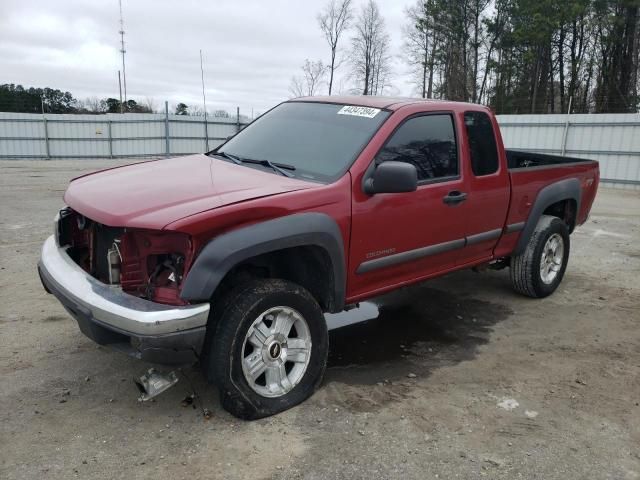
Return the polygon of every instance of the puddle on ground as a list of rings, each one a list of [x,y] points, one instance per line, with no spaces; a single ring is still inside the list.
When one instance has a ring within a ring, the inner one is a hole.
[[[348,383],[373,383],[405,377],[412,369],[412,364],[418,366],[416,373],[423,376],[434,368],[458,363],[476,356],[478,346],[488,342],[492,326],[508,317],[513,312],[504,306],[443,291],[423,286],[416,286],[403,289],[362,304],[363,308],[341,313],[338,318],[328,319],[330,325],[347,325],[330,331],[330,349],[327,379]],[[349,325],[364,318],[371,318],[361,323]]]

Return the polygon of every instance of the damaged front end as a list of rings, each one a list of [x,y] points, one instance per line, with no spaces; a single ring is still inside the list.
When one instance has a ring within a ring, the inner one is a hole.
[[[190,304],[179,297],[183,279],[193,260],[192,244],[188,235],[178,233],[106,226],[87,218],[68,207],[60,212],[55,224],[55,234],[45,242],[38,268],[45,289],[57,297],[66,309],[77,321],[82,332],[97,343],[110,346],[146,361],[165,364],[188,364],[196,361],[202,348],[210,304]]]
[[[106,226],[93,221],[67,207],[60,212],[59,220],[57,225],[58,245],[67,247],[68,254],[79,266],[93,277],[106,284],[121,288],[123,292],[158,303],[181,306],[188,304],[180,298],[180,291],[184,275],[193,260],[190,238],[186,234]]]

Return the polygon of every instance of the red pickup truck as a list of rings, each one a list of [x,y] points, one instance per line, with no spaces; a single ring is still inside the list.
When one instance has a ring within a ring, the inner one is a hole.
[[[100,344],[113,344],[142,359],[160,363],[200,361],[209,381],[219,385],[223,407],[238,417],[253,419],[280,412],[308,398],[323,379],[329,346],[325,313],[336,313],[385,292],[460,269],[482,266],[510,269],[513,288],[524,295],[541,298],[553,293],[562,279],[568,262],[571,231],[586,221],[599,184],[598,162],[505,150],[494,114],[482,105],[394,98],[333,96],[297,99],[279,104],[212,152],[109,169],[73,179],[64,196],[66,206],[55,219],[55,234],[44,243],[38,270],[45,289],[59,299],[85,334]]]

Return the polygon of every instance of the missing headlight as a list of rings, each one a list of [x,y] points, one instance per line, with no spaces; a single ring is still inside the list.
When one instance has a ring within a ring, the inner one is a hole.
[[[185,258],[183,255],[175,253],[160,255],[153,255],[148,258],[149,263],[155,261],[155,267],[149,277],[146,290],[146,297],[153,300],[164,302],[171,301],[177,298],[178,288],[183,279]]]

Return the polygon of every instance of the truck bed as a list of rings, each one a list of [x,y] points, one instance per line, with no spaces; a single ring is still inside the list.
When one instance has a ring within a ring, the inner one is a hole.
[[[575,158],[526,152],[514,150],[506,150],[506,155],[511,187],[511,200],[506,222],[506,226],[524,225],[529,216],[531,208],[542,189],[554,183],[567,179],[576,178],[580,182],[582,195],[576,216],[575,226],[583,224],[587,219],[590,209],[595,197],[599,180],[599,167],[597,161]],[[517,231],[503,235],[495,251],[496,256],[509,256],[516,246],[521,232]]]
[[[523,151],[506,149],[505,151],[509,170],[522,169],[545,166],[553,166],[570,164],[587,162],[588,163],[592,163],[595,161],[579,158],[535,153]]]

